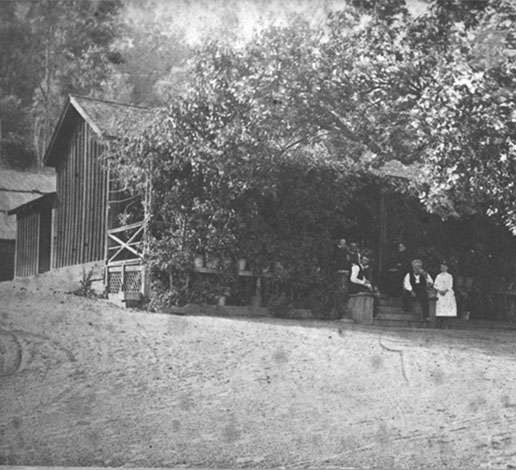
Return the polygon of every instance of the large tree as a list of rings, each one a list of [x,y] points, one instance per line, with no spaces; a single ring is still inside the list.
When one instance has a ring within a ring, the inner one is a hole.
[[[31,40],[31,33],[29,21],[25,21],[18,2],[8,0],[0,3],[0,42],[2,50],[0,58],[0,160],[7,164],[19,166],[29,166],[33,161],[33,154],[30,143],[31,127],[30,111],[33,93],[38,83],[35,63],[31,60],[34,46]]]
[[[474,9],[462,2],[438,1],[424,17],[413,18],[396,2],[359,2],[360,8],[333,13],[324,29],[315,31],[302,24],[264,33],[247,51],[257,59],[249,79],[264,110],[290,126],[291,135],[304,139],[311,136],[321,139],[335,156],[362,164],[380,165],[390,159],[419,163],[422,167],[418,189],[422,200],[429,209],[443,216],[474,211],[495,215],[514,227],[516,196],[514,182],[516,175],[514,146],[516,90],[514,29],[516,10],[514,3],[502,0],[476,2]]]
[[[417,129],[418,140],[425,144],[422,159],[426,165],[426,185],[422,189],[421,196],[429,209],[444,213],[475,210],[496,216],[512,228],[516,228],[516,116],[516,44],[514,33],[516,10],[514,3],[506,1],[483,2],[485,9],[472,18],[469,14],[447,28],[446,47],[435,53],[435,66],[429,70],[426,79],[428,83],[414,110],[413,126]]]
[[[65,96],[69,93],[89,94],[95,91],[99,92],[103,82],[110,73],[112,64],[117,61],[118,56],[113,51],[112,45],[119,32],[118,13],[122,5],[120,0],[42,0],[35,2],[27,0],[6,0],[1,3],[0,33],[2,38],[2,72],[0,82],[0,118],[3,124],[4,152],[13,163],[29,152],[34,153],[41,159]]]
[[[153,0],[142,0],[126,6],[121,14],[122,30],[120,35],[116,42],[117,51],[120,56],[120,60],[103,89],[107,96],[120,101],[149,106],[163,104],[181,91],[185,70],[185,62],[190,56],[190,49],[185,41],[183,29],[177,26],[177,20],[172,13]]]
[[[283,27],[269,27],[243,47],[208,40],[191,59],[185,91],[156,113],[153,122],[143,131],[116,145],[113,157],[121,175],[132,188],[141,188],[152,180],[156,217],[153,224],[155,265],[179,274],[191,266],[191,258],[199,248],[222,252],[232,248],[252,250],[257,241],[240,246],[255,235],[280,250],[272,256],[287,258],[294,277],[299,280],[313,253],[307,244],[291,242],[315,231],[319,240],[329,240],[327,206],[345,220],[346,206],[359,188],[364,176],[374,174],[387,161],[395,159],[421,167],[415,188],[425,205],[443,216],[471,210],[502,214],[508,223],[514,220],[514,188],[513,99],[514,61],[506,52],[509,36],[505,30],[514,8],[507,2],[485,4],[473,17],[463,21],[460,9],[454,9],[458,21],[443,21],[443,9],[457,6],[441,2],[423,18],[412,18],[399,1],[361,3],[330,15],[324,25],[318,28],[299,18]],[[482,39],[494,33],[501,52],[487,54]]]
[[[26,15],[31,24],[32,40],[36,47],[33,59],[36,63],[39,82],[33,96],[34,136],[34,143],[39,159],[43,154],[57,117],[62,107],[63,100],[69,93],[88,94],[99,89],[102,82],[109,74],[112,61],[119,60],[110,47],[117,35],[118,25],[118,12],[121,6],[120,0],[102,0],[98,1],[88,0],[42,0],[37,2],[30,2]]]

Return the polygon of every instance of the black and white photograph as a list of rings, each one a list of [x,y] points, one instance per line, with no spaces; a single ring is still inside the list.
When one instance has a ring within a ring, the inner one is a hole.
[[[137,470],[516,470],[516,0],[0,0],[0,470]]]

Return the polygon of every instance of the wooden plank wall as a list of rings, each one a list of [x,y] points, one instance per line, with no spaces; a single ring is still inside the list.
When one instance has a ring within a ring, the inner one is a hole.
[[[57,167],[57,194],[58,202],[55,222],[56,248],[53,264],[54,268],[104,259],[105,215],[107,180],[106,171],[101,164],[100,157],[102,146],[97,140],[92,130],[82,118],[77,117],[77,122],[70,134],[70,139],[65,155],[61,158]]]
[[[50,270],[51,248],[51,240],[52,208],[50,207],[45,207],[40,209],[39,243],[39,257],[38,272],[42,273]]]
[[[15,246],[15,240],[6,239],[2,239],[0,242],[0,281],[4,281],[13,279],[14,275]]]
[[[39,241],[39,232],[40,222],[39,213],[35,213],[21,214],[17,215],[17,228],[16,251],[16,276],[24,277],[33,275],[38,273]]]

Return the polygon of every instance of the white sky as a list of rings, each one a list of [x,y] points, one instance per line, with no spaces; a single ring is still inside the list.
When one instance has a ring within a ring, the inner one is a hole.
[[[191,44],[198,42],[200,38],[223,29],[229,30],[244,40],[250,38],[255,31],[261,29],[264,25],[284,23],[288,17],[294,14],[299,14],[316,24],[323,21],[329,11],[338,9],[346,4],[346,0],[199,0],[154,0],[154,7],[148,7],[142,11],[141,4],[135,0],[128,14],[137,18],[143,14],[149,17],[153,16],[162,20],[170,21],[171,30],[180,29],[184,31],[186,41]],[[424,10],[427,4],[424,0],[406,0],[410,11],[416,15]]]

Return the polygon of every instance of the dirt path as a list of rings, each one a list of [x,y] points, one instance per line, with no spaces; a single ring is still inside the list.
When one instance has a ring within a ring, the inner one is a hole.
[[[4,287],[0,292],[0,463],[27,465],[204,466],[237,467],[430,469],[516,468],[516,345],[513,331],[413,331],[399,332],[334,323],[182,317],[122,311],[107,304],[58,294],[29,293]]]

